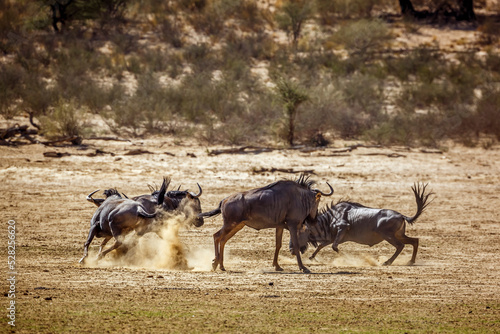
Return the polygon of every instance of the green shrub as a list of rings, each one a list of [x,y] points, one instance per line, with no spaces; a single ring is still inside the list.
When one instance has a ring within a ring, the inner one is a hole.
[[[442,76],[445,71],[445,65],[446,63],[438,52],[429,49],[425,47],[419,47],[411,51],[408,55],[386,60],[386,62],[389,73],[403,81],[408,81],[413,75],[423,82],[430,83],[441,76]]]
[[[340,79],[337,84],[338,90],[342,92],[342,96],[347,105],[366,114],[375,119],[380,115],[385,97],[383,89],[383,83],[374,77],[358,73],[344,79]]]
[[[89,129],[85,122],[82,111],[78,108],[76,103],[72,101],[59,100],[59,101],[48,114],[39,118],[41,124],[42,134],[50,138],[59,139],[57,138],[76,137],[82,137]]]
[[[483,91],[480,99],[477,104],[477,110],[473,120],[476,125],[476,131],[494,135],[496,136],[497,140],[500,140],[500,89],[494,85],[486,87]]]
[[[22,95],[22,85],[24,81],[25,71],[17,65],[3,64],[0,67],[0,115],[6,119],[10,119],[18,114],[17,100]]]
[[[371,13],[375,6],[382,4],[383,0],[316,0],[316,4],[322,23],[330,25],[334,23],[336,17],[343,19],[350,18],[364,18],[371,17]]]
[[[386,23],[378,19],[361,19],[361,20],[346,24],[347,25],[341,27],[332,37],[334,43],[342,44],[351,55],[363,55],[367,58],[366,52],[371,52],[380,47],[392,38],[391,34]]]

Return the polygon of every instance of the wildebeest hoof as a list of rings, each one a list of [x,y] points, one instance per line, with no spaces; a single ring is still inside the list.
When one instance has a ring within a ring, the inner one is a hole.
[[[85,262],[86,257],[84,257],[79,260],[79,264],[84,264]]]
[[[339,252],[338,247],[332,246],[332,249],[336,252],[338,253]]]
[[[302,270],[302,272],[306,274],[310,274],[311,272],[309,269],[304,267]]]
[[[383,263],[383,266],[388,266],[392,264],[392,262],[388,261],[387,261]]]
[[[411,266],[415,264],[415,262],[410,260],[407,264],[409,266]]]
[[[279,272],[283,271],[283,268],[279,267],[281,266],[276,266],[275,269],[277,271],[281,271]]]

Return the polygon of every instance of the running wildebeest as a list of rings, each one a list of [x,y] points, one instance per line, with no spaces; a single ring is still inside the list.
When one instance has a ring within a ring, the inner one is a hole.
[[[202,212],[201,205],[199,198],[203,192],[201,186],[197,183],[198,188],[199,190],[197,194],[188,190],[182,191],[179,190],[169,191],[165,194],[163,203],[162,204],[162,208],[167,212],[171,212],[183,214],[194,226],[199,227],[204,224],[204,219],[198,215]],[[150,186],[151,194],[147,194],[134,197],[131,199],[140,203],[145,207],[147,212],[151,213],[155,211],[157,204],[157,199],[159,191]],[[104,199],[95,199],[91,197],[98,189],[87,196],[87,200],[98,206],[104,202]],[[167,178],[167,189],[170,182],[170,178]],[[125,197],[127,195],[121,194]]]
[[[310,188],[316,182],[309,180],[309,176],[301,175],[296,181],[286,180],[278,181],[263,187],[233,194],[221,201],[218,208],[208,212],[200,214],[201,217],[211,217],[222,213],[223,219],[223,227],[214,234],[215,258],[212,265],[215,271],[219,265],[221,270],[225,270],[223,263],[224,248],[227,241],[246,225],[255,229],[276,228],[276,246],[273,265],[278,272],[283,270],[278,263],[278,256],[282,243],[282,235],[285,228],[289,230],[292,237],[293,247],[298,250],[297,230],[306,219],[315,220],[321,195],[330,197],[335,190],[327,183],[330,188],[330,193],[324,193],[317,189]],[[300,254],[297,250],[296,255],[299,268],[306,273],[310,272],[302,263]]]
[[[397,249],[394,255],[386,261],[383,265],[391,265],[403,249],[405,244],[411,244],[413,248],[412,257],[408,264],[415,264],[419,239],[405,236],[406,223],[413,224],[432,201],[428,201],[433,192],[426,193],[427,184],[416,184],[411,187],[418,207],[415,216],[409,217],[392,210],[370,208],[357,203],[342,201],[333,206],[325,208],[318,216],[315,224],[305,224],[305,228],[299,231],[299,248],[303,254],[307,248],[307,243],[311,244],[317,248],[309,259],[313,259],[322,248],[331,244],[334,251],[338,252],[338,245],[345,242],[350,241],[371,246],[386,240]],[[292,246],[292,241],[290,241],[290,249],[293,255],[295,250]]]
[[[114,188],[105,192],[107,198],[99,206],[93,216],[90,223],[90,229],[87,240],[84,245],[84,254],[82,258],[79,262],[82,263],[88,255],[88,248],[94,237],[105,238],[101,244],[98,255],[98,260],[105,256],[109,252],[121,246],[123,237],[134,230],[138,235],[142,235],[147,232],[150,225],[151,220],[157,216],[157,211],[149,213],[142,204],[131,199],[123,198]],[[157,197],[157,205],[161,206],[163,202],[167,186],[167,181],[165,178]],[[103,251],[103,248],[112,237],[116,238],[113,246]]]

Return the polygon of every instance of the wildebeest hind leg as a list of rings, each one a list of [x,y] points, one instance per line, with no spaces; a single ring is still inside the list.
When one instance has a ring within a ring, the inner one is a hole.
[[[220,229],[220,230],[213,235],[214,241],[215,253],[215,257],[213,261],[212,266],[214,271],[216,270],[219,262],[219,253],[220,237],[222,233],[223,228]]]
[[[121,246],[122,244],[122,242],[117,240],[115,240],[115,243],[109,248],[102,252],[98,255],[98,260],[99,260],[105,256],[105,255]]]
[[[404,243],[399,240],[395,237],[394,236],[390,236],[384,235],[383,238],[396,248],[396,250],[392,257],[382,264],[385,265],[391,265],[393,262],[401,252],[402,251],[404,247]]]
[[[229,226],[228,228],[224,227],[218,232],[222,232],[221,233],[218,239],[219,250],[218,253],[218,259],[217,257],[214,259],[213,266],[214,271],[217,267],[217,263],[218,264],[221,270],[225,272],[225,269],[223,263],[224,251],[225,243],[232,237],[240,230],[246,225],[242,221],[240,224],[234,225]]]
[[[418,249],[419,241],[419,239],[418,238],[414,238],[403,235],[404,236],[397,238],[405,244],[411,244],[413,247],[413,251],[411,260],[408,263],[408,265],[412,265],[415,263]]]
[[[112,237],[113,236],[106,236],[102,242],[99,249],[98,253],[97,258],[100,258],[101,256],[102,251],[104,247],[107,243]]]
[[[278,261],[278,257],[280,249],[281,249],[282,243],[283,228],[282,227],[278,227],[276,230],[275,250],[274,260],[273,261],[273,265],[276,271],[283,271],[283,269],[279,266]]]

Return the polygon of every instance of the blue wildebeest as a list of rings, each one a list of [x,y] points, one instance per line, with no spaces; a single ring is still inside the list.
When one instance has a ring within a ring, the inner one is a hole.
[[[297,231],[306,218],[314,220],[317,214],[318,206],[321,196],[331,196],[334,192],[332,187],[327,183],[330,188],[330,193],[324,193],[317,189],[310,188],[316,182],[309,180],[309,176],[301,175],[296,181],[286,180],[278,181],[263,187],[233,194],[221,201],[218,208],[208,212],[200,214],[201,217],[211,217],[222,213],[223,219],[223,227],[214,234],[215,258],[212,265],[214,271],[219,266],[221,270],[225,270],[223,262],[224,247],[227,241],[246,225],[255,229],[276,228],[275,252],[273,265],[278,272],[283,270],[278,263],[278,256],[282,243],[282,235],[285,228],[289,230],[292,237],[294,249],[298,249]],[[302,263],[300,254],[297,250],[296,255],[299,268],[304,272],[310,272]]]
[[[99,206],[93,216],[90,223],[90,228],[87,240],[84,245],[84,254],[82,258],[79,262],[83,263],[88,254],[88,248],[94,237],[105,238],[101,244],[98,255],[99,260],[112,250],[116,249],[122,245],[122,241],[125,235],[135,230],[138,235],[142,235],[147,232],[150,225],[151,220],[157,216],[157,211],[151,213],[140,203],[131,199],[123,198],[115,189],[105,191],[106,198]],[[160,207],[163,202],[167,187],[167,181],[165,178],[157,197],[157,206]],[[114,237],[115,239],[114,245],[104,251],[103,248],[109,240]],[[91,197],[92,193],[87,197]]]
[[[334,251],[338,252],[338,245],[345,242],[350,241],[371,246],[386,240],[396,248],[394,255],[386,261],[383,265],[391,265],[403,249],[405,244],[411,244],[413,248],[412,257],[408,264],[415,264],[419,241],[418,238],[412,238],[405,235],[406,223],[413,224],[432,201],[428,201],[433,192],[426,193],[427,184],[416,184],[411,187],[418,207],[415,216],[409,217],[393,210],[369,208],[358,203],[342,201],[323,210],[318,216],[315,224],[306,223],[304,228],[299,231],[299,239],[300,251],[304,253],[309,243],[317,248],[309,259],[313,259],[319,251],[331,243]],[[294,253],[294,249],[290,240],[290,251]]]
[[[199,198],[202,194],[202,187],[197,182],[198,189],[199,190],[197,194],[188,190],[183,191],[175,190],[166,192],[162,206],[163,210],[167,212],[174,213],[183,214],[194,226],[199,227],[204,224],[203,218],[198,216],[202,211]],[[147,194],[133,197],[131,198],[143,205],[147,212],[151,213],[156,210],[159,191],[154,188],[155,187],[150,186],[151,194]],[[98,189],[87,196],[87,200],[98,206],[104,202],[104,199],[95,199],[91,197]],[[167,189],[170,182],[170,178],[166,178],[166,185]],[[125,197],[127,195],[121,194]]]

